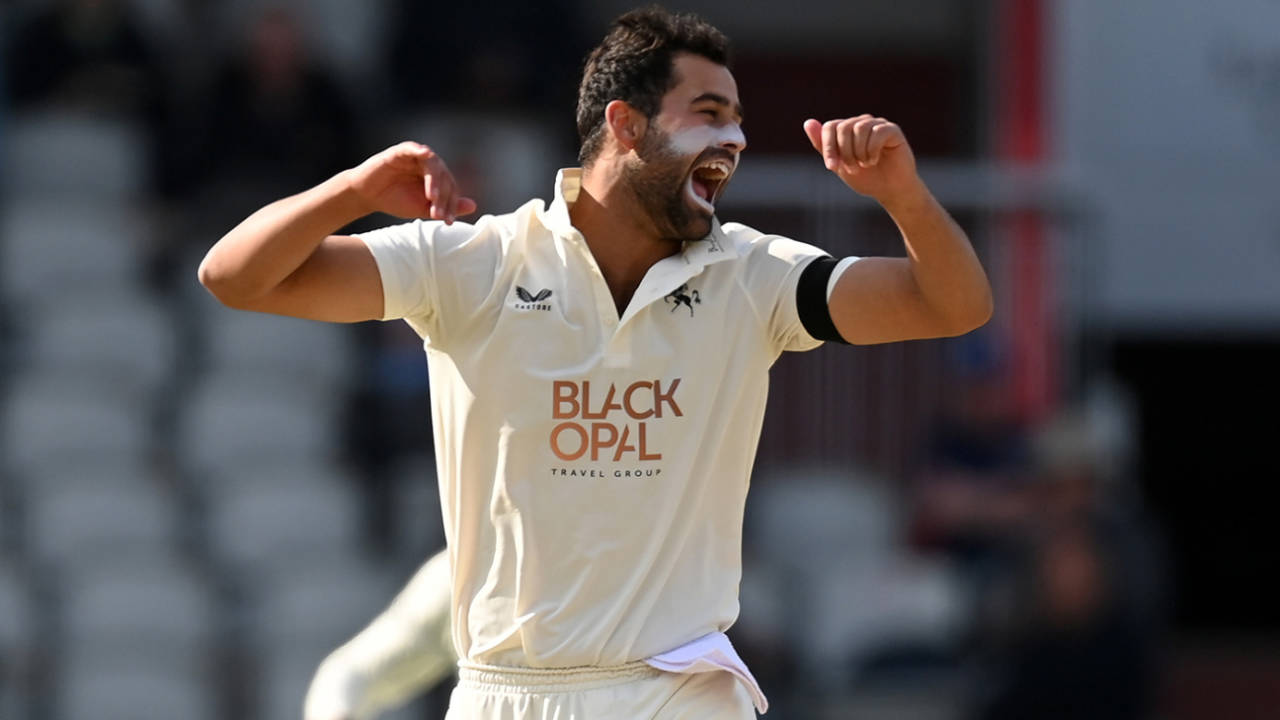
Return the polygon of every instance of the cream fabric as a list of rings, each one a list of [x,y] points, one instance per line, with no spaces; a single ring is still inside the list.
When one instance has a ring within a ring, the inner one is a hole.
[[[430,369],[433,421],[444,522],[453,571],[452,630],[460,657],[468,661],[535,668],[620,665],[656,655],[730,626],[737,616],[743,510],[766,400],[769,368],[783,350],[807,350],[821,344],[806,333],[796,313],[796,279],[809,259],[826,254],[814,247],[730,222],[651,267],[621,318],[583,236],[570,224],[568,210],[580,190],[580,170],[561,170],[551,206],[535,199],[510,214],[481,217],[475,224],[416,221],[361,235],[376,259],[384,285],[386,319],[404,318],[423,338]]]
[[[646,659],[645,663],[655,668],[674,673],[695,674],[710,672],[727,672],[736,678],[748,692],[757,711],[761,714],[767,712],[768,702],[758,683],[724,633],[710,633],[682,646]]]
[[[749,720],[757,717],[747,690],[729,673],[676,674],[664,672],[636,663],[613,668],[559,671],[513,671],[508,668],[472,665],[460,663],[459,683],[451,695],[447,720],[687,720]]]

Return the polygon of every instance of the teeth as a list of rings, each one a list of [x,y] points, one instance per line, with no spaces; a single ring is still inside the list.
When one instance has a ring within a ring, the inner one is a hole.
[[[714,160],[697,168],[699,172],[714,179],[725,179],[732,171],[732,165],[728,162],[724,160]]]
[[[733,162],[721,158],[708,161],[704,164],[696,166],[690,175],[687,184],[688,192],[693,201],[710,212],[714,212],[714,206],[713,202],[719,195],[724,183],[733,172],[735,166]],[[715,183],[715,185],[709,188],[710,197],[705,200],[692,190],[692,184],[695,177],[701,181]]]

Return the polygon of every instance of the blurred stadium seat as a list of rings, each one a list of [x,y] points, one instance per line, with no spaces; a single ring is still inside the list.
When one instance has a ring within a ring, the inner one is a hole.
[[[291,382],[305,385],[318,392],[334,393],[350,382],[355,357],[351,334],[344,326],[257,313],[229,311],[206,294],[200,301],[200,326],[203,337],[202,361],[208,372],[221,375],[242,374],[270,378],[286,378]]]
[[[204,672],[171,658],[113,653],[88,653],[59,668],[55,720],[81,720],[85,718],[100,720],[212,720],[217,717],[218,702]]]
[[[84,306],[91,305],[102,294],[120,294],[135,290],[141,281],[144,250],[148,241],[149,225],[141,215],[123,205],[84,196],[43,197],[17,202],[10,198],[0,214],[0,284],[19,317],[47,301],[75,298]]]
[[[21,712],[25,712],[32,645],[35,640],[36,615],[24,573],[0,555],[0,715],[6,717],[19,717]]]
[[[15,322],[23,339],[16,362],[18,367],[91,380],[129,391],[140,400],[151,402],[173,379],[178,356],[178,349],[174,321],[158,301],[132,290],[118,293],[100,294],[89,297],[71,295],[52,298],[51,302],[34,305]]]
[[[88,647],[111,648],[115,651],[140,656],[169,656],[171,661],[207,658],[220,638],[220,619],[218,599],[214,589],[196,566],[175,554],[159,552],[144,556],[134,554],[59,574],[56,581],[64,648]]]
[[[146,556],[177,551],[181,544],[180,514],[174,499],[145,477],[109,477],[96,475],[87,467],[78,478],[35,475],[26,494],[26,547],[30,558],[42,568],[61,569],[125,560],[134,555]]]
[[[354,503],[359,499],[351,495],[357,486],[357,480],[347,473],[340,464],[329,461],[325,458],[312,456],[281,456],[263,459],[252,459],[240,462],[230,460],[219,465],[219,474],[198,490],[202,495],[215,502],[224,502],[239,495],[278,491],[285,493],[340,495],[333,500],[348,500]]]
[[[4,145],[5,162],[0,176],[3,187],[10,197],[61,196],[69,206],[94,199],[114,203],[139,197],[147,189],[148,151],[145,129],[127,119],[60,109],[52,109],[45,111],[29,112],[7,118]]]
[[[433,459],[429,457],[411,457],[397,466],[391,479],[393,496],[392,505],[395,540],[395,545],[411,555],[424,557],[443,547],[445,542],[439,488]]]
[[[767,592],[748,584],[744,603],[756,603],[773,614],[760,620],[787,627],[786,639],[815,682],[833,692],[845,686],[863,662],[881,648],[916,644],[944,653],[951,647],[965,607],[959,586],[944,564],[912,557],[902,552],[897,508],[887,489],[870,479],[814,471],[793,473],[758,485],[750,502],[749,523],[764,569],[784,579],[790,611],[785,619]]]
[[[901,557],[875,567],[852,567],[836,565],[817,578],[806,604],[808,611],[802,625],[801,639],[815,668],[822,668],[819,678],[836,689],[860,674],[878,654],[887,650],[914,648],[930,658],[945,657],[955,649],[969,611],[962,588],[957,578],[939,561]]]
[[[260,718],[277,718],[297,716],[312,674],[326,655],[353,635],[382,609],[397,589],[393,576],[357,555],[310,555],[310,561],[301,560],[265,579],[253,588],[252,628],[260,679],[257,704]]]
[[[787,472],[785,477],[767,478],[754,485],[748,509],[748,522],[754,536],[758,538],[760,552],[780,567],[817,572],[834,563],[878,562],[894,550],[897,541],[896,512],[889,494],[873,480],[818,470],[798,468]]]
[[[128,395],[115,388],[87,381],[80,376],[68,377],[35,371],[14,377],[0,407],[0,460],[12,473],[25,473],[37,470],[44,464],[61,464],[69,461],[108,462],[132,462],[145,460],[151,450],[152,430],[149,409],[132,402]]]
[[[308,686],[315,669],[332,648],[323,643],[313,642],[269,648],[256,654],[256,692],[252,704],[256,717],[263,720],[281,718],[301,718],[301,710]]]
[[[331,557],[343,557],[357,550],[362,542],[361,507],[352,487],[335,479],[327,481],[325,476],[272,478],[268,477],[233,478],[210,483],[205,500],[209,551],[225,569],[254,584],[307,560],[325,562]]]
[[[328,393],[310,392],[291,382],[287,374],[271,377],[258,375],[214,374],[202,378],[183,399],[178,418],[176,444],[177,456],[187,471],[214,480],[248,463],[304,458],[322,462],[334,458],[340,444],[335,413],[339,398]]]
[[[252,588],[252,623],[263,648],[317,645],[332,650],[351,636],[382,610],[397,590],[396,577],[381,566],[356,553],[320,552],[297,556],[294,563],[263,579]]]

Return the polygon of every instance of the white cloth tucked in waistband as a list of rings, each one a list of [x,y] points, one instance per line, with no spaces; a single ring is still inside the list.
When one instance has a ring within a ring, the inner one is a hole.
[[[643,661],[652,667],[669,672],[687,674],[717,671],[726,671],[734,675],[748,689],[758,713],[763,714],[768,710],[768,702],[759,685],[733,647],[727,636],[721,632],[712,632],[674,649],[648,658]]]

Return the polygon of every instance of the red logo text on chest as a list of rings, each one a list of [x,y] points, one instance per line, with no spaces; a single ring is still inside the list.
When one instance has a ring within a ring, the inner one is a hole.
[[[592,461],[600,460],[602,452],[616,462],[627,458],[645,461],[662,460],[661,452],[651,452],[647,444],[647,420],[684,415],[674,398],[681,379],[677,378],[664,385],[662,380],[633,382],[621,389],[612,382],[601,396],[597,386],[597,400],[593,402],[590,381],[553,381],[553,419],[562,420],[550,432],[550,447],[557,457],[565,461],[577,460],[589,454]]]

